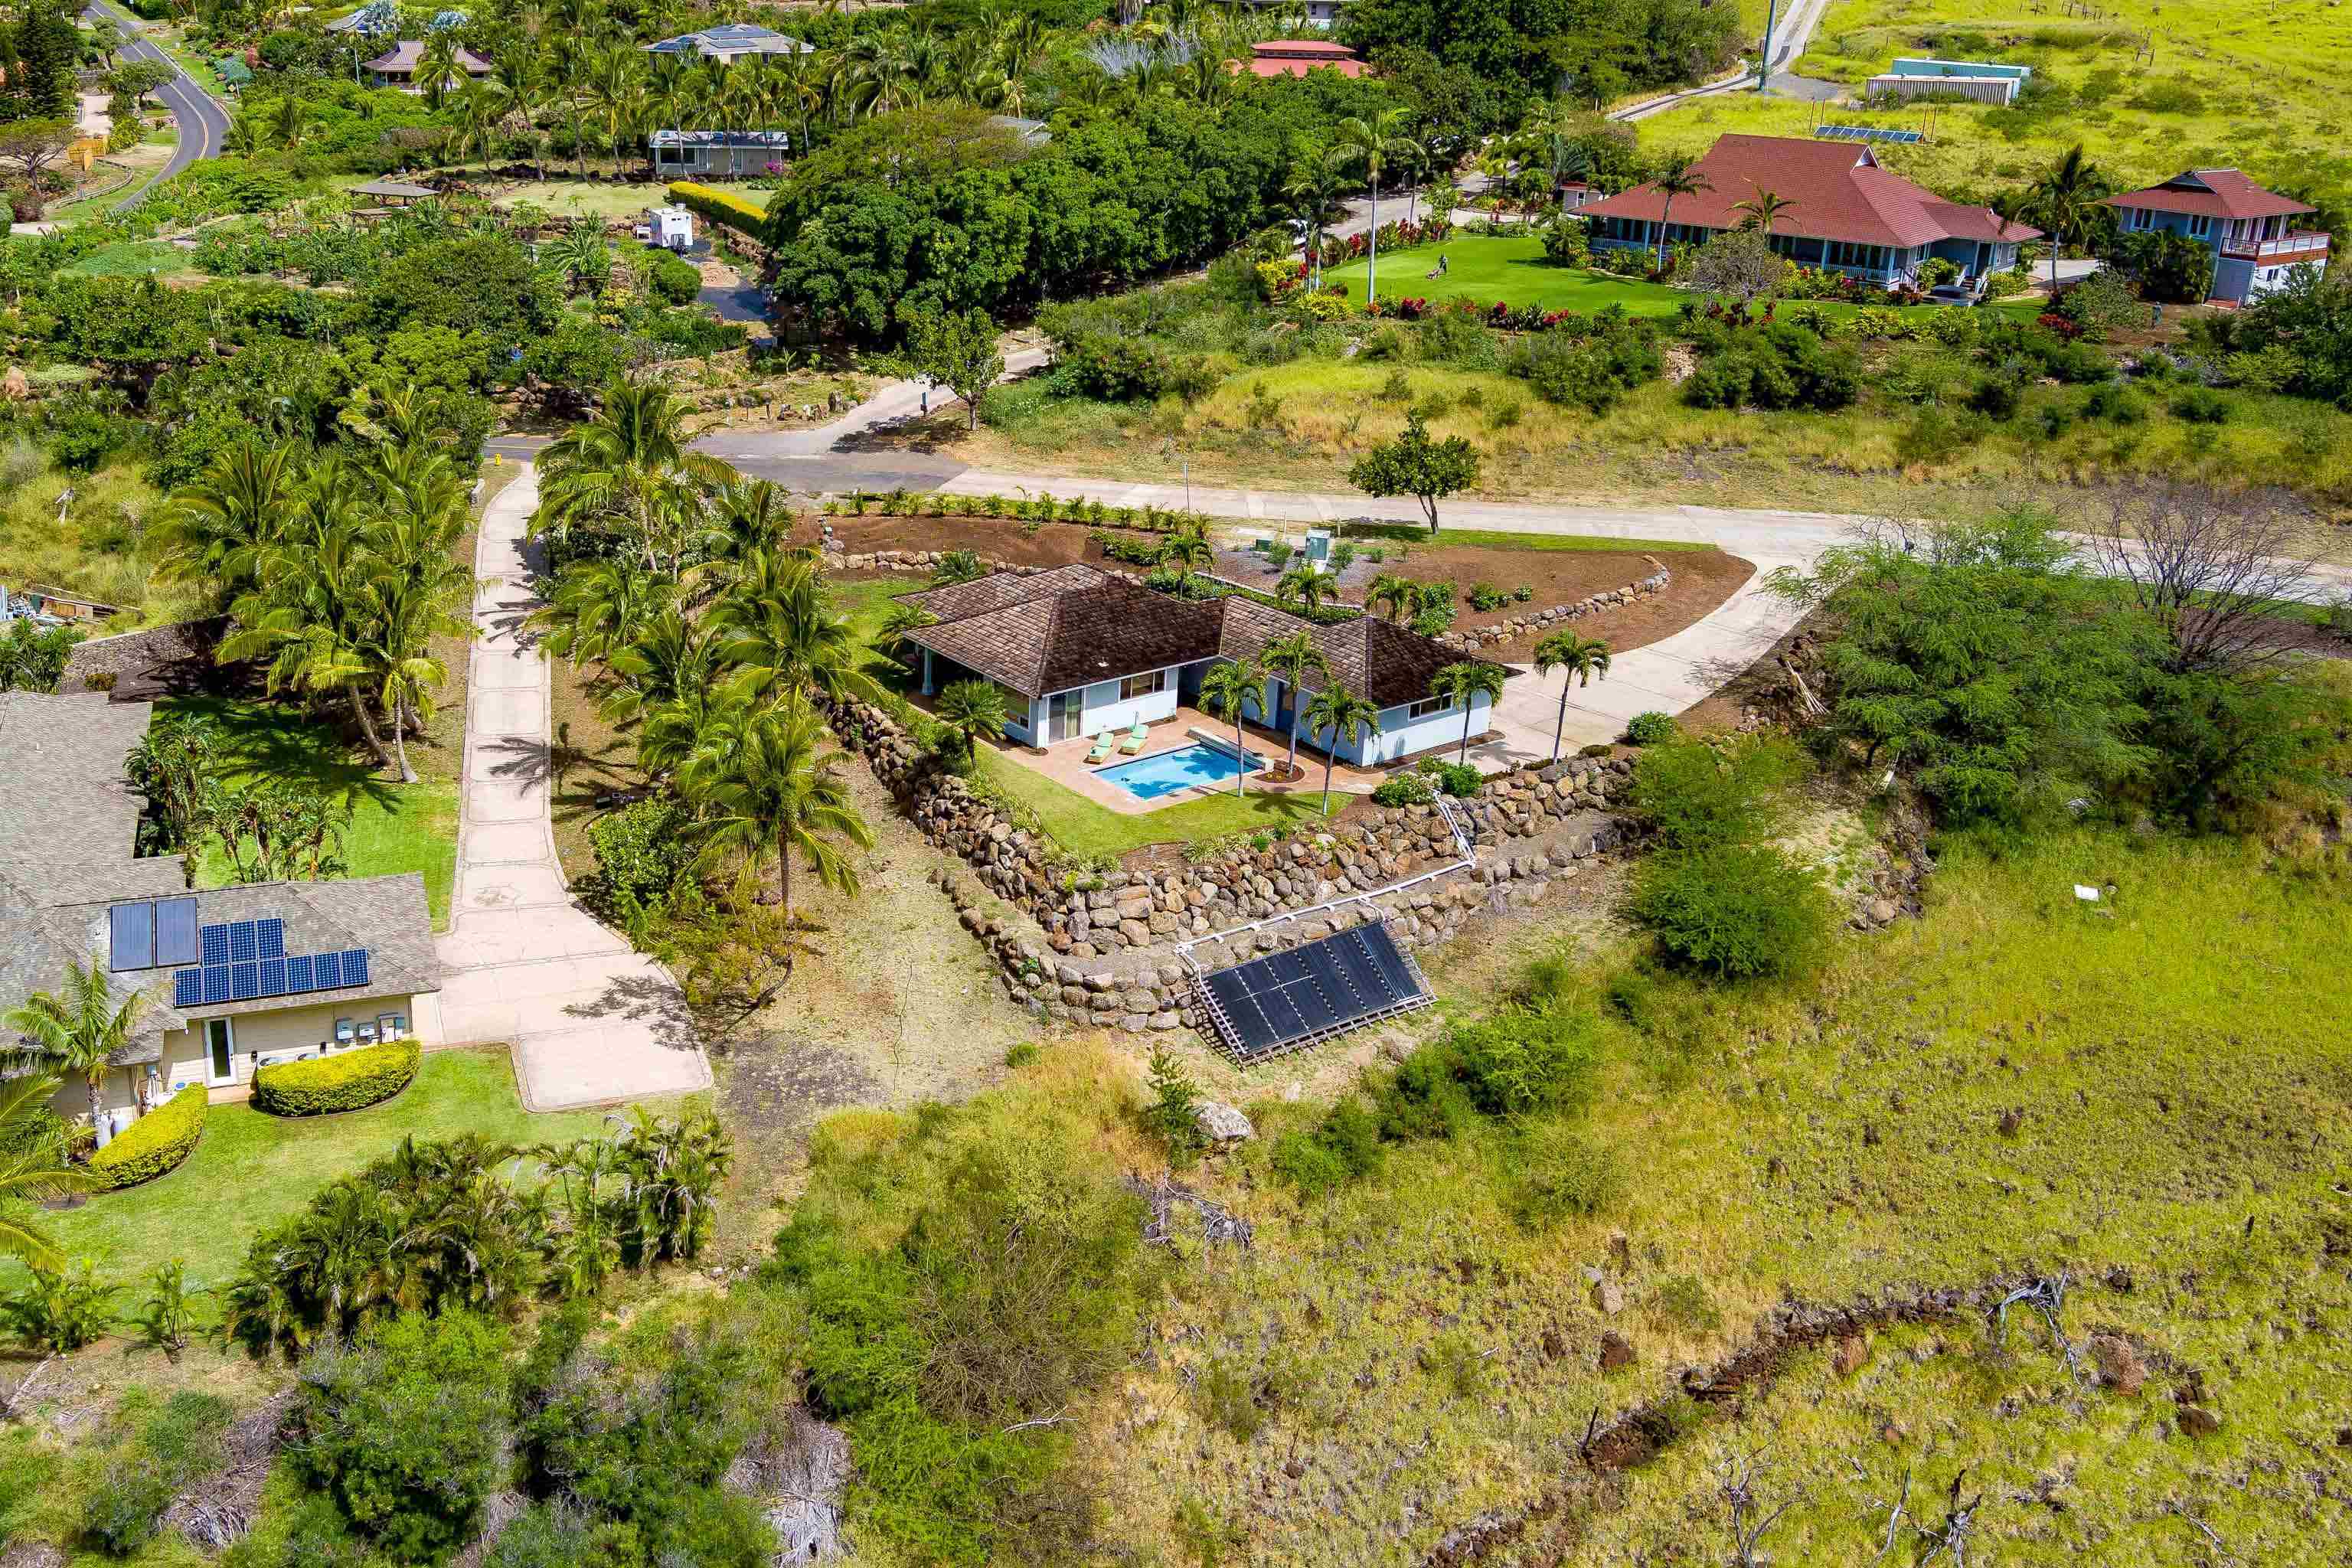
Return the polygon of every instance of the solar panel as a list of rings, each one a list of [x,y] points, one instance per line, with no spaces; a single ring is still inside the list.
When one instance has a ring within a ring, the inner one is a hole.
[[[203,972],[199,969],[184,969],[175,973],[173,1005],[179,1007],[200,1005],[203,1000]]]
[[[120,971],[148,968],[155,963],[153,905],[143,902],[115,905],[108,910],[110,935],[110,969]]]
[[[1207,1009],[1228,1049],[1245,1059],[1313,1043],[1379,1017],[1428,1005],[1430,994],[1383,925],[1360,926],[1293,949],[1211,973],[1201,981],[1212,1005]]]
[[[272,917],[255,921],[258,955],[263,960],[282,959],[285,955],[284,940],[285,923],[282,919]]]
[[[230,950],[229,958],[232,963],[249,963],[257,959],[255,922],[248,921],[231,922],[227,928]]]
[[[289,957],[286,962],[287,973],[287,990],[289,994],[306,992],[316,988],[313,983],[313,961],[309,955]]]
[[[204,966],[203,972],[203,1003],[208,1005],[231,1001],[230,970],[227,964]]]
[[[159,900],[156,904],[156,963],[160,965],[184,965],[200,963],[196,900],[185,898]]]
[[[342,984],[340,975],[340,952],[324,952],[312,955],[313,980],[311,988],[320,990],[337,988]]]
[[[1819,139],[1836,141],[1916,143],[1924,141],[1924,132],[1918,131],[1880,127],[1824,124],[1816,128],[1814,134]]]
[[[346,950],[341,954],[342,982],[346,987],[369,984],[369,950]]]
[[[201,927],[201,963],[207,967],[229,963],[229,944],[228,929],[226,924],[208,924]]]
[[[231,999],[237,1001],[252,1000],[259,995],[258,965],[256,962],[243,962],[231,964]]]

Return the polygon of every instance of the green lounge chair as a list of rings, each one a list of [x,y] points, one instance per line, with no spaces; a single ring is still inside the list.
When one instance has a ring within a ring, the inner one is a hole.
[[[1087,764],[1093,765],[1108,761],[1114,753],[1113,731],[1107,730],[1094,740],[1092,748],[1086,759]]]
[[[1149,742],[1148,727],[1139,719],[1118,745],[1118,750],[1121,754],[1132,756],[1139,753]]]

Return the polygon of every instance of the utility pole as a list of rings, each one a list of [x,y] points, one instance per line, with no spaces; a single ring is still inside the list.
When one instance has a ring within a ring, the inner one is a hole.
[[[1756,91],[1761,95],[1766,89],[1772,67],[1772,38],[1777,18],[1777,0],[1769,0],[1767,24],[1762,41],[1762,55]]]

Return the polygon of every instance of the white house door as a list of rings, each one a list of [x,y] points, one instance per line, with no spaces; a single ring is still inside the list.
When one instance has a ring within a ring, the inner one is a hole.
[[[206,1048],[207,1083],[215,1088],[233,1082],[235,1042],[231,1020],[225,1018],[205,1020],[204,1027]]]

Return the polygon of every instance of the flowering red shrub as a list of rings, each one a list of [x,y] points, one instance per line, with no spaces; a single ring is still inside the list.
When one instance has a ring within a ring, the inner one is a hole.
[[[1395,312],[1400,319],[1415,321],[1426,314],[1429,302],[1425,297],[1407,297],[1395,301]]]
[[[2037,318],[2037,325],[2070,341],[2080,337],[2083,330],[2080,324],[2066,316],[2054,312],[2044,312]]]

